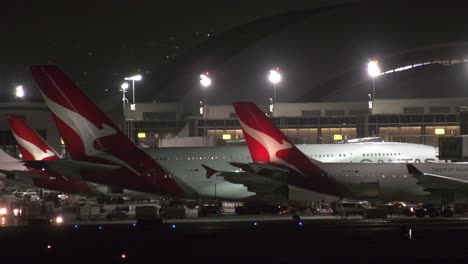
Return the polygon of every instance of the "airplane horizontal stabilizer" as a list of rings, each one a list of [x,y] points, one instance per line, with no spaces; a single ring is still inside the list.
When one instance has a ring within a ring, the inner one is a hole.
[[[219,172],[218,171],[214,169],[207,166],[208,165],[201,164],[204,169],[205,167],[206,173],[206,178],[209,179],[215,174]]]
[[[39,169],[60,174],[70,178],[81,178],[81,173],[86,171],[91,172],[111,172],[120,168],[121,166],[96,163],[80,161],[70,160],[52,160],[48,161],[24,161],[25,166],[30,168]]]

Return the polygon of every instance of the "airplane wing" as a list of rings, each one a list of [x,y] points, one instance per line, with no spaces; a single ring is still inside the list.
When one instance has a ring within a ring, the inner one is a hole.
[[[203,164],[202,165],[206,171],[206,177],[208,179],[215,175],[225,178],[223,180],[236,184],[241,184],[247,187],[248,191],[256,193],[257,194],[249,199],[254,200],[264,200],[269,201],[273,200],[278,201],[283,201],[289,199],[289,190],[285,170],[269,165],[265,164],[265,166],[257,166],[250,164],[236,163],[236,165],[230,164],[243,170],[239,172],[218,171]]]
[[[81,172],[111,172],[122,167],[120,166],[103,164],[71,160],[65,160],[55,160],[43,161],[45,160],[37,161],[25,161],[24,163],[26,167],[33,168],[38,170],[42,170],[49,171],[57,173],[66,177],[75,178],[81,178]]]
[[[428,189],[435,190],[468,190],[468,181],[451,177],[440,175],[422,172],[413,165],[411,164],[407,164],[408,172],[414,176],[419,182],[423,186]]]

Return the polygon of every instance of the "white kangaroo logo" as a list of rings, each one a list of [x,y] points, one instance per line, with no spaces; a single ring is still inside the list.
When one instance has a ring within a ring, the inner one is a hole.
[[[270,161],[285,165],[293,169],[302,174],[302,172],[293,165],[286,161],[281,159],[276,155],[279,151],[294,148],[289,142],[282,140],[281,139],[282,143],[278,143],[275,139],[268,135],[252,128],[247,125],[240,120],[239,121],[241,126],[247,134],[251,136],[256,140],[263,145],[268,152]]]
[[[55,152],[51,151],[48,147],[45,152],[39,148],[39,147],[28,141],[20,137],[15,133],[13,131],[13,134],[17,142],[31,154],[35,160],[43,160],[50,157],[57,156],[58,156]]]
[[[117,131],[111,127],[105,124],[102,124],[102,129],[97,128],[94,124],[82,116],[56,103],[50,99],[41,91],[44,100],[52,112],[72,129],[78,134],[83,144],[86,157],[87,156],[96,156],[124,166],[136,174],[141,176],[135,169],[125,162],[94,147],[93,142],[98,139],[107,136],[113,135],[117,133]]]

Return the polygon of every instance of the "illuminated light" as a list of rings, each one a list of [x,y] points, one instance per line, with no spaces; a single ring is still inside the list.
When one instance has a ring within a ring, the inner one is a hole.
[[[74,226],[75,229],[78,229],[79,226],[76,224]]]
[[[435,134],[438,135],[444,135],[445,133],[445,129],[443,128],[436,128],[435,130]]]
[[[98,226],[98,229],[101,230],[102,230],[102,226]]]
[[[20,209],[16,208],[14,209],[13,210],[13,215],[15,216],[19,216],[20,212]]]
[[[123,82],[125,83],[122,83],[121,88],[123,92],[126,92],[126,89],[128,89],[129,85],[127,82]]]
[[[124,253],[122,253],[121,256],[122,259],[126,259],[127,257],[128,256]]]
[[[408,232],[409,238],[410,239],[412,239],[412,228],[410,228]]]
[[[63,217],[59,216],[57,216],[55,220],[56,223],[59,224],[63,223]]]
[[[61,144],[61,145],[65,145],[65,143],[62,138],[60,138]]]
[[[23,87],[22,85],[18,86],[16,88],[16,97],[22,98],[24,96],[24,92]]]
[[[126,77],[125,76],[124,80],[133,81],[138,81],[142,80],[142,76],[140,75],[134,75],[136,76]]]
[[[49,243],[47,246],[47,249],[51,249],[52,247],[51,243],[50,245]]]
[[[298,223],[299,226],[302,226],[303,224],[302,220],[301,222],[300,220]]]
[[[369,76],[374,77],[380,75],[381,71],[378,65],[378,61],[374,60],[368,63],[368,72]]]
[[[268,78],[271,83],[276,84],[280,82],[281,80],[281,75],[278,70],[271,70],[270,69]],[[277,69],[279,69],[278,67]]]
[[[5,217],[1,217],[1,225],[5,225],[6,223],[6,218]]]
[[[175,226],[177,225],[173,224],[171,225],[172,229],[175,229],[177,227]]]
[[[3,207],[1,208],[0,209],[0,215],[2,215],[2,216],[7,214],[7,208]]]
[[[336,141],[341,141],[343,138],[344,137],[340,134],[334,134],[333,139]]]
[[[256,222],[254,222],[254,226],[257,226],[259,224]]]
[[[223,140],[231,140],[232,138],[231,134],[223,134],[222,137]]]
[[[146,133],[144,132],[139,132],[138,134],[138,138],[142,139],[146,139]]]
[[[209,78],[207,74],[201,74],[200,77],[200,84],[204,87],[208,87],[210,86],[212,81],[211,82],[211,78]]]

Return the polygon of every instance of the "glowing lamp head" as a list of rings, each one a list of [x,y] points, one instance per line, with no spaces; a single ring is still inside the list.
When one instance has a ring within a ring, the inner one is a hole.
[[[128,89],[129,85],[127,82],[123,82],[125,83],[122,83],[121,88],[123,92],[126,92],[126,89]]]
[[[378,64],[378,61],[374,60],[375,61],[370,61],[368,64],[368,72],[369,76],[374,77],[380,75],[381,71]]]
[[[207,74],[201,74],[200,77],[200,84],[204,87],[209,87],[211,84],[211,79],[209,78]]]
[[[16,97],[22,98],[23,96],[24,98],[24,93],[23,86],[21,85],[19,86],[17,86],[16,89]]]
[[[276,84],[280,82],[281,80],[281,73],[280,75],[279,71],[275,70],[270,70],[268,78],[271,83]]]
[[[124,80],[133,81],[138,81],[142,80],[142,76],[140,75],[133,75],[135,76],[125,77]]]

